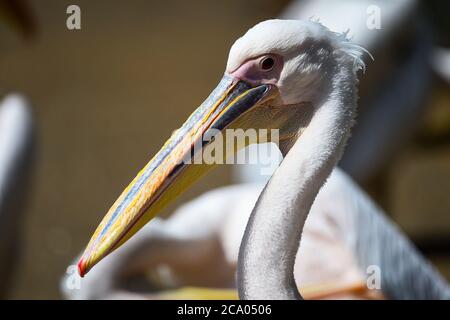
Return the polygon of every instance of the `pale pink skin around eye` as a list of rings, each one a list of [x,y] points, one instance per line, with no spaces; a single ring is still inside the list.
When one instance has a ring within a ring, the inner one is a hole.
[[[251,84],[255,86],[263,84],[271,84],[276,85],[279,79],[281,72],[283,68],[283,58],[279,55],[274,54],[270,54],[251,59],[245,62],[239,67],[235,70],[230,73],[230,75],[237,79],[246,81]],[[274,62],[273,67],[268,70],[264,70],[262,66],[262,61],[267,58],[272,58]]]

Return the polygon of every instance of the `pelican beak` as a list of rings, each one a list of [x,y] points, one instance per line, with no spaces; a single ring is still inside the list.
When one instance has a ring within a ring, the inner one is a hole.
[[[213,165],[201,162],[202,155],[215,139],[204,139],[205,135],[212,129],[221,132],[239,123],[238,119],[255,107],[262,105],[274,96],[278,91],[275,86],[269,84],[253,85],[241,80],[225,75],[207,99],[202,103],[179,129],[175,131],[161,149],[139,173],[114,203],[95,231],[85,251],[78,264],[79,275],[84,276],[95,264],[124,243],[155,216],[159,211],[186,189]]]

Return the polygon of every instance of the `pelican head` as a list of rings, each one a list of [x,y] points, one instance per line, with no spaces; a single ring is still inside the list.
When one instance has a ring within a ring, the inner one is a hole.
[[[333,82],[340,78],[331,76],[339,71],[338,65],[347,65],[352,71],[362,66],[359,48],[348,41],[344,35],[335,34],[318,23],[293,20],[268,20],[256,25],[234,43],[230,51],[224,76],[209,96],[193,113],[179,129],[175,131],[161,149],[140,172],[114,203],[95,231],[78,265],[81,277],[104,257],[119,247],[148,222],[165,206],[210,168],[215,166],[210,163],[198,163],[195,158],[205,154],[218,140],[204,138],[209,131],[222,132],[227,129],[279,129],[278,142],[281,148],[289,148],[307,125],[321,99],[337,84]],[[245,142],[225,152],[222,157],[228,157],[239,149],[251,143],[259,143],[257,140],[245,139]]]

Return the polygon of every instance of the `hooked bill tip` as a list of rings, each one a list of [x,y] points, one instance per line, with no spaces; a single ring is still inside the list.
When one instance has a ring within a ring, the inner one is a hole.
[[[80,276],[80,277],[84,277],[84,276],[86,273],[85,262],[83,258],[81,258],[78,263],[78,272]]]

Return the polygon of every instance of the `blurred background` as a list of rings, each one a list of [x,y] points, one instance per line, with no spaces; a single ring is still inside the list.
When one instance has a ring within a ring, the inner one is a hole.
[[[443,1],[319,1],[260,0],[198,1],[124,1],[0,0],[0,159],[13,151],[15,156],[0,162],[0,166],[11,163],[6,174],[0,173],[0,250],[0,262],[3,281],[0,294],[4,298],[60,298],[59,279],[75,256],[83,250],[96,226],[121,191],[171,134],[214,87],[223,74],[228,51],[234,40],[259,21],[276,17],[315,18],[336,31],[342,32],[349,28],[354,40],[369,49],[375,58],[361,77],[360,116],[346,154],[341,164],[400,226],[445,276],[450,279],[450,24],[450,4]],[[178,205],[214,187],[257,179],[247,167],[219,166],[165,211],[167,216]],[[67,30],[67,6],[75,4],[81,8],[81,30]],[[372,3],[381,8],[381,27],[372,29],[367,23],[373,13],[369,7]],[[7,120],[1,122],[8,104],[25,106]],[[179,96],[172,95],[171,88],[186,88],[186,94]],[[1,145],[18,144],[16,149]]]

